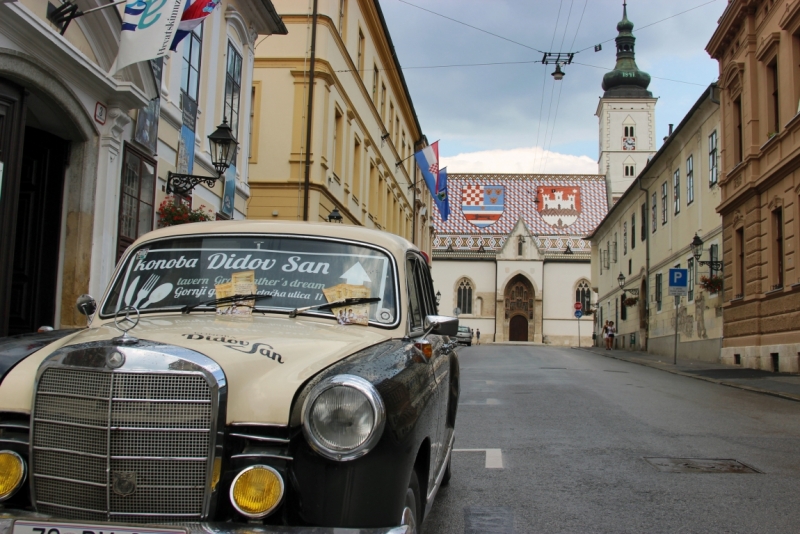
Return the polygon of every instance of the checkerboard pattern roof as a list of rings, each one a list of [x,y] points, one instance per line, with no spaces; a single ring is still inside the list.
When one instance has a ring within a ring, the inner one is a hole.
[[[439,212],[434,207],[432,217],[437,236],[449,235],[454,236],[506,236],[510,233],[521,216],[533,235],[560,236],[586,236],[592,233],[608,212],[606,184],[604,175],[557,175],[535,174],[448,174],[448,191],[450,199],[450,215],[447,222],[442,221]],[[462,191],[469,186],[505,186],[505,209],[499,220],[491,226],[481,228],[468,222],[461,209]],[[539,214],[536,204],[538,187],[579,187],[581,198],[581,213],[577,220],[569,226],[560,228],[549,224]]]

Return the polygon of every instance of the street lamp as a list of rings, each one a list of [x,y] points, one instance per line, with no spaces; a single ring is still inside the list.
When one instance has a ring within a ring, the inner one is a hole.
[[[623,292],[623,299],[626,292],[630,292],[633,296],[638,297],[639,293],[639,289],[625,289],[626,278],[620,271],[620,273],[617,279],[620,288]]]
[[[440,291],[437,291],[436,296],[436,303],[437,307],[439,306],[441,298],[441,294]]]
[[[186,195],[195,187],[201,183],[205,183],[209,188],[214,187],[215,184],[235,161],[237,152],[238,144],[231,128],[228,124],[225,117],[222,122],[212,134],[208,136],[212,163],[217,173],[217,177],[209,176],[200,176],[168,172],[166,193],[170,194],[175,193],[181,195]]]
[[[338,209],[338,208],[335,207],[330,213],[328,218],[328,222],[342,224],[343,218]]]
[[[702,255],[704,248],[704,242],[696,233],[690,244],[691,250],[696,262],[700,265],[704,265],[709,267],[713,276],[715,271],[723,271],[723,262],[714,260],[706,261],[701,261],[700,258]]]
[[[556,70],[550,75],[553,76],[553,77],[555,81],[559,81],[563,80],[565,74],[561,69],[561,65],[560,63],[556,63]]]

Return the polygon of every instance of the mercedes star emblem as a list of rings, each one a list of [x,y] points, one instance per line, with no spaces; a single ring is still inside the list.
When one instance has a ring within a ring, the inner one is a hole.
[[[137,326],[140,319],[140,315],[138,309],[132,306],[128,306],[119,310],[114,317],[114,321],[117,328],[118,329],[125,334]]]

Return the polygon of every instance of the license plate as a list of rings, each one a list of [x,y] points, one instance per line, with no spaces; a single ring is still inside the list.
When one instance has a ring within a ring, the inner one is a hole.
[[[69,523],[43,522],[37,522],[18,520],[14,522],[13,534],[186,534],[186,530],[178,529],[158,528],[120,527],[112,525],[83,524]]]

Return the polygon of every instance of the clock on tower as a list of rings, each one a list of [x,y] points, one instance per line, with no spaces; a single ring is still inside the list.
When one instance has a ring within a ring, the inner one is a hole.
[[[622,146],[623,150],[628,151],[632,151],[636,149],[636,139],[633,137],[624,137],[622,141]]]

